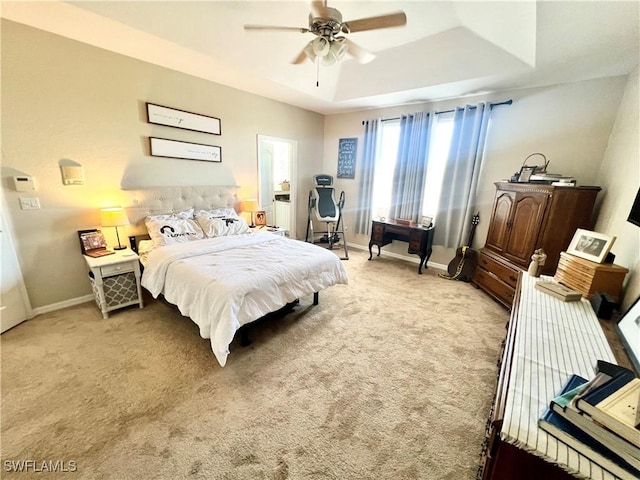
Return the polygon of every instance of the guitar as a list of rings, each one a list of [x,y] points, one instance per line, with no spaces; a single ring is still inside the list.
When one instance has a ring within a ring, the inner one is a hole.
[[[468,282],[472,281],[477,264],[477,252],[471,248],[476,228],[479,222],[479,213],[476,213],[472,218],[472,225],[467,244],[457,249],[455,258],[448,264],[448,278]]]

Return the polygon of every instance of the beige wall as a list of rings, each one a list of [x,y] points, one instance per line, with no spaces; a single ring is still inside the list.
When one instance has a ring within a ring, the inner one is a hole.
[[[618,262],[635,272],[627,278],[626,305],[639,294],[638,263],[639,229],[624,221],[638,185],[638,70],[629,76],[541,88],[517,90],[470,98],[333,115],[327,117],[156,66],[15,23],[2,20],[2,186],[16,235],[17,251],[32,304],[36,309],[91,294],[84,265],[79,253],[75,230],[98,226],[98,208],[118,202],[120,187],[178,184],[239,184],[242,196],[257,195],[256,134],[261,134],[298,140],[298,238],[305,236],[307,195],[313,174],[323,172],[335,175],[338,138],[359,137],[358,167],[362,150],[362,119],[389,117],[426,108],[447,109],[465,102],[514,100],[513,105],[496,107],[479,194],[480,221],[474,246],[483,245],[494,192],[493,182],[513,175],[527,155],[539,150],[549,157],[550,171],[575,176],[581,184],[601,184],[600,213],[595,229],[619,237],[614,248]],[[144,102],[148,101],[222,118],[221,137],[147,124]],[[149,157],[147,137],[154,136],[222,145],[223,164]],[[42,210],[20,211],[18,196],[9,182],[15,173],[35,176]],[[346,223],[351,244],[367,245],[368,239],[353,234],[358,175],[355,180],[336,179],[336,188],[346,192]],[[83,164],[87,183],[83,186],[63,187],[58,163],[68,159]],[[431,261],[445,265],[453,258],[453,251],[436,248]],[[407,250],[402,243],[390,249],[402,254]],[[109,241],[114,242],[113,232],[106,231]]]
[[[640,294],[640,228],[626,221],[640,184],[640,135],[639,114],[640,102],[639,67],[629,75],[620,106],[599,173],[598,181],[609,193],[602,202],[595,230],[617,237],[612,249],[616,256],[615,263],[627,267],[630,271],[625,280],[625,290],[622,306],[625,311]]]
[[[549,171],[575,177],[581,185],[602,185],[606,188],[598,195],[600,199],[619,195],[614,189],[602,183],[600,176],[600,166],[627,80],[626,76],[545,87],[507,91],[489,95],[334,115],[325,117],[324,160],[323,166],[326,173],[336,175],[338,139],[345,137],[359,137],[355,180],[339,179],[336,183],[338,191],[344,190],[347,199],[346,226],[355,226],[356,199],[363,146],[363,130],[362,121],[366,119],[395,117],[401,114],[427,110],[435,111],[446,110],[466,103],[473,104],[482,101],[499,102],[512,99],[514,104],[495,107],[493,111],[492,124],[487,143],[484,164],[480,179],[477,205],[480,215],[480,222],[475,235],[474,246],[481,247],[485,240],[495,192],[494,182],[506,179],[519,170],[525,158],[531,153],[542,152],[550,162]],[[446,266],[455,256],[454,250],[435,246],[430,262]],[[384,249],[405,256],[407,244],[398,243]],[[368,245],[368,237],[353,234],[349,237],[355,244]]]
[[[31,302],[35,309],[91,294],[84,263],[80,254],[76,230],[99,226],[99,207],[120,203],[120,186],[239,184],[242,197],[257,195],[257,135],[261,134],[297,140],[299,161],[297,170],[303,192],[309,190],[316,163],[320,163],[324,123],[321,115],[133,59],[12,22],[2,20],[2,185],[16,236],[17,252]],[[222,136],[217,136],[146,123],[145,105],[146,101],[222,118]],[[148,151],[149,135],[222,146],[223,164],[150,157]],[[84,186],[63,186],[58,165],[61,160],[70,160],[83,164],[86,181]],[[12,188],[11,177],[17,174],[30,174],[37,180],[37,190],[33,195],[19,194]],[[19,209],[19,196],[38,196],[42,209],[25,211]],[[298,209],[299,235],[303,237],[307,210],[307,197],[301,194]],[[108,241],[115,242],[114,229],[104,229]]]

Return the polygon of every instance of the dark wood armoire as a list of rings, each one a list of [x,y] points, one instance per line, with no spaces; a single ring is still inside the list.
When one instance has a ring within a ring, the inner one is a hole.
[[[543,184],[497,182],[495,198],[485,245],[478,254],[478,266],[474,276],[473,283],[504,305],[510,308],[512,304],[519,272],[527,269],[534,251],[542,247],[548,256],[541,274],[554,275],[562,251],[566,250],[577,228],[590,229],[592,214],[597,195],[601,188],[596,186],[555,186]]]

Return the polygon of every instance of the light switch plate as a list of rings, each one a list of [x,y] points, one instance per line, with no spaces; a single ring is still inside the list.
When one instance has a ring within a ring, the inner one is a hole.
[[[20,197],[20,206],[22,210],[30,210],[41,209],[39,199],[38,197]]]

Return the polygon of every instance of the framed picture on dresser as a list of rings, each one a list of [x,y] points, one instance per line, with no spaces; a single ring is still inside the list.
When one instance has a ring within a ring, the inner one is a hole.
[[[617,323],[616,328],[623,344],[636,370],[636,373],[640,374],[640,297],[638,297]]]
[[[598,263],[602,263],[609,252],[617,237],[577,228],[572,240],[567,249],[567,253],[573,255]]]

